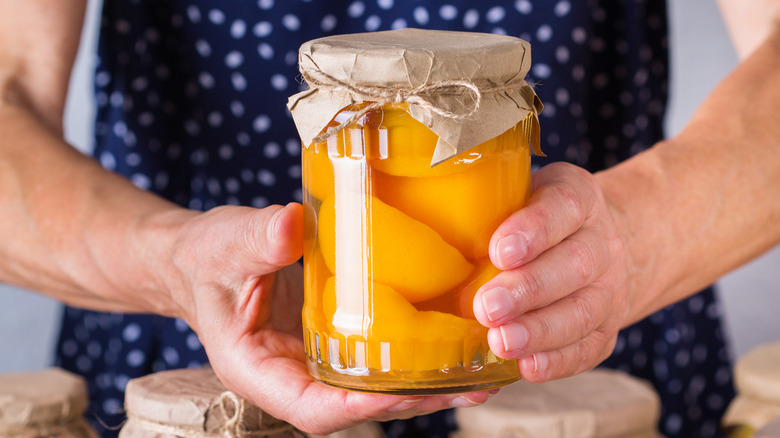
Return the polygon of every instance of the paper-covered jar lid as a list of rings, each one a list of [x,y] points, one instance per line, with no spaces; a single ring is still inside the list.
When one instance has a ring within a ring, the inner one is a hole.
[[[309,436],[283,421],[273,417],[226,389],[210,368],[165,371],[130,380],[126,388],[125,405],[127,420],[120,432],[119,438],[257,438],[305,438]],[[374,424],[365,424],[356,432],[345,431],[333,436],[341,438],[374,437],[371,433],[378,427]]]
[[[658,438],[656,426],[660,413],[660,399],[648,383],[618,371],[596,369],[570,378],[540,384],[521,381],[507,386],[481,406],[465,409],[457,408],[455,414],[459,429],[458,438]]]
[[[88,401],[86,385],[82,378],[57,368],[53,368],[31,373],[13,373],[0,375],[0,436],[11,436],[19,438],[39,438],[56,436],[62,438],[91,438],[97,436],[85,422],[83,417]]]
[[[739,393],[775,404],[780,405],[780,342],[756,347],[743,357],[738,360],[735,369],[735,384]]]
[[[323,139],[320,135],[338,112],[352,105],[369,103],[346,124],[356,120],[363,113],[390,103],[407,103],[411,116],[440,136],[431,163],[436,164],[501,134],[511,128],[530,114],[538,115],[542,108],[541,102],[525,79],[531,65],[530,44],[520,39],[506,35],[414,29],[388,31],[331,36],[310,41],[302,45],[299,52],[299,69],[309,88],[291,97],[288,104],[304,146]],[[535,117],[532,145],[540,156],[538,121]]]
[[[754,434],[753,438],[775,438],[780,437],[780,416],[774,420],[770,422],[763,427]]]

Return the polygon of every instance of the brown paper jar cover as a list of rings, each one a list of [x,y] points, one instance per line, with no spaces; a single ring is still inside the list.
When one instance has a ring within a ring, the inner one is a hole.
[[[738,360],[734,370],[735,380],[738,396],[731,402],[722,421],[724,426],[748,425],[756,429],[761,428],[773,419],[780,418],[780,343],[773,343],[756,347]]]
[[[648,383],[618,371],[598,370],[590,371],[570,378],[539,384],[522,381],[507,386],[481,406],[466,409],[458,408],[455,413],[459,431],[453,438],[658,438],[656,426],[660,413],[660,399]]]
[[[13,373],[0,375],[0,437],[31,438],[57,437],[62,438],[97,438],[96,434],[84,420],[84,411],[88,403],[88,398],[85,382],[80,377],[57,368],[46,369],[46,370],[28,373]]]
[[[295,429],[292,425],[273,417],[227,390],[210,368],[165,371],[130,380],[127,386],[125,398],[126,421],[119,434],[119,438],[206,438],[210,437],[229,438],[269,437],[278,438],[304,438],[312,436]],[[381,437],[373,434],[379,430],[378,425],[369,422],[356,429],[339,432],[334,438]]]
[[[532,88],[524,79],[531,65],[530,44],[520,39],[504,35],[413,29],[402,29],[389,31],[331,36],[310,41],[301,46],[299,53],[299,69],[309,88],[291,97],[288,105],[304,145],[308,147],[338,112],[352,105],[367,103],[381,104],[408,103],[410,114],[440,137],[430,164],[436,164],[497,136],[511,128],[531,113],[537,115],[543,106]],[[540,156],[538,120],[534,119],[535,123],[532,142],[535,152]]]

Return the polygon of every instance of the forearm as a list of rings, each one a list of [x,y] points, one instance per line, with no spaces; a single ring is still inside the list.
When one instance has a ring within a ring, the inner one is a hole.
[[[702,105],[681,134],[597,176],[618,223],[628,240],[629,287],[633,299],[630,322],[635,321],[712,283],[725,273],[766,251],[780,241],[780,125],[777,121],[780,113],[780,33],[776,28],[770,37],[721,84]]]
[[[126,180],[103,169],[93,160],[70,147],[49,127],[27,108],[6,100],[0,103],[0,212],[0,280],[43,292],[71,304],[103,310],[153,312],[176,315],[178,311],[169,288],[156,272],[164,272],[162,251],[172,245],[164,229],[192,214],[135,187]]]

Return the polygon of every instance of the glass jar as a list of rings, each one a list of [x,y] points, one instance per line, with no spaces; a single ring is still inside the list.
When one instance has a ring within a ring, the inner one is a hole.
[[[439,137],[409,115],[407,105],[389,104],[365,114],[359,121],[330,137],[303,150],[303,175],[305,219],[304,269],[305,281],[304,333],[310,373],[323,382],[353,389],[400,394],[454,392],[493,388],[519,379],[517,361],[500,359],[491,352],[487,343],[487,329],[475,320],[472,303],[478,288],[499,272],[489,260],[488,245],[493,232],[502,221],[523,205],[530,193],[530,141],[533,113],[500,135],[431,168],[430,161]],[[331,125],[336,126],[357,112],[357,107],[340,112]]]
[[[305,303],[303,313],[305,346],[310,373],[317,379],[342,388],[396,394],[428,394],[480,390],[507,384],[520,378],[517,362],[498,358],[488,349],[487,329],[475,320],[472,305],[477,289],[500,272],[489,260],[488,247],[492,234],[501,222],[523,205],[530,193],[530,149],[540,156],[538,120],[541,102],[524,78],[530,68],[530,44],[517,38],[501,35],[409,29],[327,37],[305,43],[299,51],[299,69],[309,88],[291,97],[288,105],[303,143]]]

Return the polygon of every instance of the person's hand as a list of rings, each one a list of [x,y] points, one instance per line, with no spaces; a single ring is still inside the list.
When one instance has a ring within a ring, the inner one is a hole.
[[[629,307],[627,263],[624,246],[604,197],[594,176],[582,169],[569,164],[557,163],[542,168],[531,176],[533,192],[528,204],[504,221],[495,232],[490,243],[490,260],[503,271],[483,286],[475,297],[474,310],[479,322],[490,328],[488,336],[490,349],[500,358],[519,358],[519,367],[523,380],[538,382],[571,376],[594,367],[609,356],[613,350],[619,329],[626,323]]]
[[[284,207],[274,206],[261,210],[242,207],[222,207],[188,218],[174,246],[175,289],[181,290],[182,316],[199,335],[217,375],[227,388],[248,400],[270,414],[310,433],[326,434],[369,420],[385,420],[410,417],[450,407],[478,405],[487,400],[488,391],[457,395],[412,397],[371,394],[341,390],[313,380],[306,370],[302,334],[303,277],[301,267],[296,262],[302,255],[302,208],[298,203]]]

